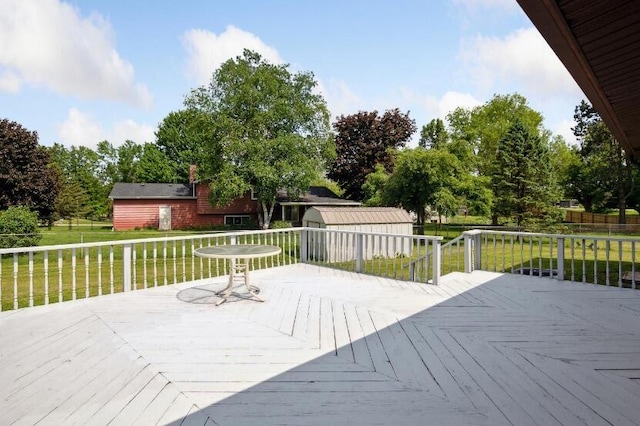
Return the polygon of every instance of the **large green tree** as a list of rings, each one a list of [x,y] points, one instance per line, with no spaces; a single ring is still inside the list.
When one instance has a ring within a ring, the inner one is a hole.
[[[417,220],[417,225],[423,227],[428,206],[440,214],[449,215],[455,212],[460,205],[459,200],[456,196],[455,189],[457,185],[456,179],[463,171],[459,161],[454,155],[444,150],[419,148],[407,149],[399,152],[394,170],[384,187],[382,198],[387,205],[397,205],[415,213]]]
[[[160,124],[156,133],[156,144],[158,148],[170,161],[169,165],[180,182],[187,182],[189,178],[189,166],[194,165],[200,167],[203,157],[203,153],[212,134],[212,116],[201,110],[192,108],[171,112]]]
[[[60,202],[60,198],[69,199],[74,196],[72,191],[77,191],[77,197],[82,200],[82,209],[74,209],[78,217],[106,217],[109,210],[108,194],[111,188],[102,180],[100,159],[97,153],[88,147],[83,146],[67,148],[60,144],[56,143],[49,149],[53,162],[58,169],[61,177],[61,187],[58,201],[56,205],[56,213],[63,218],[69,218],[69,209],[66,202]]]
[[[538,134],[531,132],[523,123],[516,119],[507,132],[498,142],[496,153],[496,165],[493,169],[492,186],[496,197],[494,211],[500,218],[516,222],[517,226],[535,226],[555,223],[559,218],[558,211],[555,206],[560,196],[551,160],[549,147]]]
[[[575,108],[574,118],[577,125],[572,129],[581,146],[577,151],[579,155],[579,161],[575,163],[571,169],[570,182],[573,191],[572,195],[578,199],[587,211],[603,211],[611,207],[619,209],[619,224],[626,224],[626,215],[627,201],[635,192],[635,180],[637,173],[637,166],[628,158],[620,145],[593,107],[584,100]]]
[[[4,210],[11,206],[26,206],[33,210],[37,211],[40,219],[50,221],[53,217],[55,202],[59,186],[59,179],[57,170],[50,165],[51,161],[49,154],[45,148],[39,145],[37,132],[31,132],[18,123],[1,118],[0,123],[0,210]]]
[[[198,171],[199,179],[210,182],[211,202],[215,205],[225,205],[253,188],[261,206],[260,222],[263,228],[269,228],[278,190],[285,189],[294,197],[306,191],[313,180],[318,177],[336,153],[330,134],[329,115],[325,100],[315,90],[317,84],[311,72],[290,73],[288,65],[275,65],[266,61],[257,53],[245,49],[243,54],[222,64],[214,73],[209,84],[193,90],[185,100],[186,108],[210,116],[210,130],[202,155],[203,160]]]
[[[387,172],[392,172],[394,163],[394,150],[405,146],[417,129],[414,120],[409,117],[409,113],[403,114],[397,109],[387,111],[380,117],[377,111],[365,112],[339,117],[333,126],[337,133],[335,140],[337,157],[329,169],[328,177],[338,183],[344,190],[344,196],[349,199],[360,201],[365,197],[362,187],[368,174],[374,172],[377,164],[382,165]]]
[[[150,143],[145,143],[142,148],[142,152],[137,165],[137,176],[140,182],[159,183],[184,183],[188,182],[188,175],[179,174],[175,168],[175,164],[156,144]]]
[[[438,118],[430,121],[430,122],[423,126],[420,133],[419,146],[425,148],[439,148],[443,146],[447,143],[449,137],[446,130],[443,120]]]
[[[470,165],[478,175],[492,178],[497,172],[498,163],[497,156],[499,143],[514,123],[518,120],[531,134],[540,135],[543,143],[547,144],[551,135],[542,128],[543,117],[540,113],[532,109],[524,96],[517,94],[510,94],[506,95],[496,95],[490,100],[484,104],[470,109],[459,108],[448,114],[447,119],[449,126],[448,133],[455,144],[460,157],[466,155],[465,163]],[[497,224],[500,212],[494,209],[491,213],[492,223]],[[498,203],[494,203],[493,208],[499,208]],[[469,156],[472,151],[475,155]]]

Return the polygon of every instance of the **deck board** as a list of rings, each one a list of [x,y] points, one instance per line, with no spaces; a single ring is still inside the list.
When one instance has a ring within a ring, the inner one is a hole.
[[[0,313],[0,424],[169,424],[173,425],[334,424],[445,424],[468,425],[640,424],[640,292],[533,277],[485,272],[447,274],[439,287],[380,278],[306,265],[294,265],[252,272],[252,282],[260,286],[265,303],[235,299],[217,307],[210,303],[187,303],[181,296],[202,286],[224,287],[223,277],[10,312]]]

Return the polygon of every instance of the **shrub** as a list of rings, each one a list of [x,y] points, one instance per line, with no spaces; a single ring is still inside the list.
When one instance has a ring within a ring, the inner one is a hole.
[[[10,248],[17,247],[36,246],[40,241],[42,236],[38,227],[38,214],[25,206],[11,206],[6,210],[0,212],[0,248]]]
[[[292,227],[292,223],[287,221],[273,221],[272,223],[271,221],[270,228],[273,229],[283,229],[290,228]]]

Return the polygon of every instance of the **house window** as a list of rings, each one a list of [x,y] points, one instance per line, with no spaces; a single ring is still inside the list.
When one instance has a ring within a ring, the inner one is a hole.
[[[258,200],[258,194],[254,189],[252,186],[250,196],[251,200]]]
[[[224,217],[225,223],[225,225],[230,226],[245,226],[250,224],[250,216],[246,215],[227,215]]]

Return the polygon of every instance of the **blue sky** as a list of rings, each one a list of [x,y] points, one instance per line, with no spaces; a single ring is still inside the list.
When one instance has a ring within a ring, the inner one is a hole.
[[[218,64],[241,53],[244,47],[256,50],[272,62],[289,64],[293,71],[313,71],[334,118],[341,114],[396,108],[409,112],[419,128],[434,118],[442,118],[457,106],[469,107],[487,102],[493,95],[517,92],[525,96],[533,108],[543,113],[546,128],[569,139],[574,107],[584,96],[514,0],[467,0],[325,1],[246,0],[224,1],[202,0],[171,1],[79,0],[0,0],[0,118],[7,118],[39,133],[41,145],[61,144],[94,147],[105,138],[117,146],[129,139],[139,143],[154,141],[154,131],[167,113],[181,108],[184,96],[193,88],[207,83]]]

